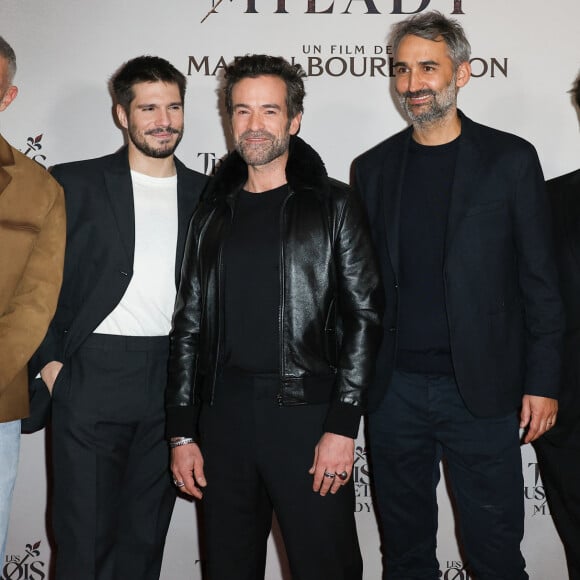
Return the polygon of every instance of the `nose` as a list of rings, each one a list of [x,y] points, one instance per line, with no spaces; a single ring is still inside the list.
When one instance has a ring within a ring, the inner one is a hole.
[[[253,131],[258,131],[263,128],[262,116],[256,112],[252,112],[249,116],[248,121],[248,128]]]
[[[419,90],[423,87],[422,77],[418,71],[409,71],[407,80],[408,82],[407,90],[410,92],[415,92]]]
[[[169,126],[171,123],[170,116],[168,110],[162,107],[158,109],[158,112],[155,121],[157,126]]]

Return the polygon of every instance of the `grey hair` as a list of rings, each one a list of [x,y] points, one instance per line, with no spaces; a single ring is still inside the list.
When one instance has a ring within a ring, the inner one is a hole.
[[[443,40],[447,46],[448,54],[452,61],[455,69],[461,64],[470,60],[471,47],[462,27],[456,20],[447,18],[438,11],[431,11],[412,16],[393,25],[389,38],[395,55],[403,38],[408,35],[413,35],[427,40],[436,41]]]
[[[4,38],[0,36],[0,56],[6,59],[8,63],[8,85],[11,85],[17,70],[16,61],[16,56],[14,51],[8,42]]]

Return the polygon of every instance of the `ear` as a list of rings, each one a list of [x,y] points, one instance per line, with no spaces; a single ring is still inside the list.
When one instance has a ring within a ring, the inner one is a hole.
[[[126,112],[124,108],[119,104],[117,104],[116,107],[116,112],[119,122],[123,128],[127,129],[128,127],[128,120]]]
[[[302,113],[299,113],[291,120],[289,130],[290,135],[296,135],[298,132],[300,128],[302,116]]]
[[[5,110],[11,103],[16,97],[18,93],[18,88],[13,85],[9,86],[0,102],[0,112]]]
[[[464,87],[468,82],[471,76],[471,67],[469,62],[462,62],[458,67],[456,71],[456,86],[458,89]]]

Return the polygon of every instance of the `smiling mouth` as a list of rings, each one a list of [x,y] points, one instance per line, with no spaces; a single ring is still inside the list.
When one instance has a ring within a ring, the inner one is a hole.
[[[247,131],[241,135],[240,139],[245,142],[250,143],[261,143],[266,142],[273,141],[273,136],[268,133],[264,132],[255,132]]]
[[[402,96],[406,101],[408,103],[414,105],[419,105],[424,104],[430,101],[435,95],[433,91],[429,90],[420,90],[422,91],[410,92],[405,92]]]
[[[411,97],[407,97],[407,103],[411,106],[420,106],[429,103],[432,99],[432,95],[428,94],[430,95],[426,95]]]
[[[160,139],[167,139],[174,135],[176,135],[180,132],[176,130],[171,128],[167,128],[169,129],[157,130],[147,131],[146,134]]]
[[[261,149],[265,146],[269,146],[273,141],[265,137],[248,137],[243,140],[243,146],[250,150],[251,149]]]

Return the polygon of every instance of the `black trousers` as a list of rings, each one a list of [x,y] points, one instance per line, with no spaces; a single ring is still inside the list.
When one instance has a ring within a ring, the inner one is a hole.
[[[312,464],[315,446],[321,436],[327,405],[278,406],[275,399],[279,382],[271,378],[228,375],[217,382],[214,405],[203,405],[200,420],[200,433],[207,483],[202,503],[206,551],[206,580],[259,580],[264,578],[267,540],[274,510],[278,519],[290,565],[293,580],[361,580],[362,564],[354,517],[355,498],[352,480],[335,495],[322,497],[312,491],[312,476],[307,473]]]
[[[565,550],[568,570],[570,580],[580,580],[580,424],[570,435],[567,441],[561,445],[553,445],[547,438],[539,438],[534,445],[538,460],[543,484],[551,514]]]
[[[59,374],[53,394],[52,451],[54,485],[53,526],[57,547],[55,580],[155,580],[159,578],[165,539],[176,496],[168,468],[169,455],[164,433],[164,397],[168,351],[168,337],[128,337],[104,335],[92,335]]]

